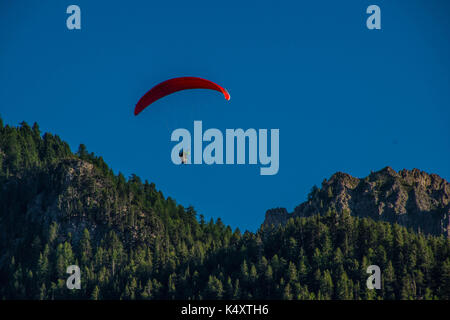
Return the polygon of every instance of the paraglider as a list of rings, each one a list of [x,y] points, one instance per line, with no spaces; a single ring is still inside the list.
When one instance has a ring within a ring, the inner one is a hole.
[[[182,164],[187,164],[188,160],[189,151],[184,151],[182,148],[179,153],[179,156]]]
[[[171,94],[182,90],[193,89],[208,89],[217,91],[222,93],[226,100],[230,100],[230,95],[226,89],[211,81],[204,79],[196,77],[180,77],[167,80],[158,84],[148,91],[138,102],[135,107],[134,114],[137,115],[147,107],[154,102],[166,96]]]

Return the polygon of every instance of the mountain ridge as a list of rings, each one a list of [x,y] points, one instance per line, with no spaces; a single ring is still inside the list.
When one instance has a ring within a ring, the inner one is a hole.
[[[337,172],[328,179],[324,180],[320,188],[314,186],[308,196],[308,200],[298,205],[291,214],[284,208],[267,209],[263,225],[278,224],[285,224],[289,218],[306,217],[316,214],[324,214],[331,209],[341,214],[347,213],[351,215],[396,223],[412,229],[417,232],[436,235],[443,234],[450,238],[450,185],[447,181],[436,174],[429,174],[418,169],[396,171],[388,166],[363,178],[357,178],[342,172]]]

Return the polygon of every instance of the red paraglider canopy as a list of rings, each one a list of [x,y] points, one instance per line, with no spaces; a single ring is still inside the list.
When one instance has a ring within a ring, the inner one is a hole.
[[[168,95],[178,91],[189,89],[206,89],[215,90],[222,93],[227,100],[230,100],[230,96],[227,90],[213,82],[208,80],[196,77],[180,77],[167,80],[158,84],[151,89],[140,99],[136,105],[134,113],[136,116],[148,106],[154,102]]]

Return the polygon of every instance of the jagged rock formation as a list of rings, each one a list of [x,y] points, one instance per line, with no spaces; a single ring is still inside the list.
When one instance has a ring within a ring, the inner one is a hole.
[[[450,237],[450,184],[444,179],[435,174],[429,174],[417,169],[396,171],[388,166],[380,171],[371,173],[367,178],[359,179],[338,171],[328,180],[323,181],[321,188],[314,187],[309,195],[308,200],[295,208],[294,212],[289,213],[283,208],[267,210],[264,225],[283,224],[291,217],[304,217],[319,213],[323,214],[332,209],[341,214],[348,213],[355,216],[372,218],[376,220],[381,220],[398,223],[419,232],[436,235],[444,234]]]

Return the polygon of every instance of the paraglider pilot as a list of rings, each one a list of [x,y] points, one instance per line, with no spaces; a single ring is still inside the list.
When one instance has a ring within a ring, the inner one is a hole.
[[[179,156],[181,160],[182,164],[187,164],[187,160],[188,160],[187,158],[188,154],[189,153],[185,152],[182,148],[179,153]]]

